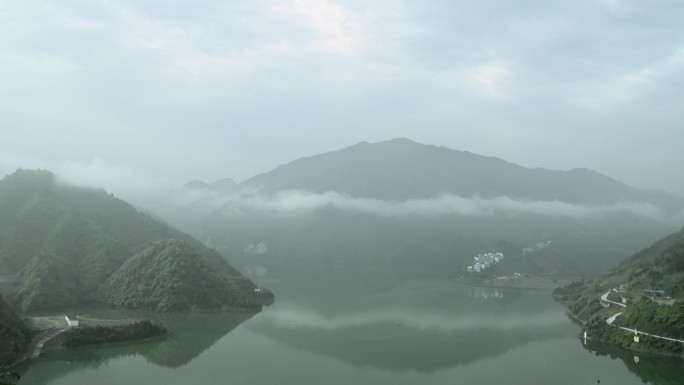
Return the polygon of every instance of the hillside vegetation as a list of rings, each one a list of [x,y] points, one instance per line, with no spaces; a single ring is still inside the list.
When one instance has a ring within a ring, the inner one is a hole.
[[[78,306],[87,303],[105,303],[127,306],[153,308],[141,303],[130,301],[132,291],[142,281],[110,279],[121,268],[130,272],[132,264],[144,260],[146,274],[150,276],[161,274],[172,282],[185,282],[173,291],[155,290],[160,297],[154,297],[156,310],[176,310],[216,308],[216,302],[229,307],[249,307],[256,286],[226,262],[222,256],[190,237],[138,210],[102,190],[76,187],[60,183],[51,172],[43,171],[19,170],[0,181],[0,274],[14,276],[11,298],[22,311],[40,311]],[[172,238],[177,246],[193,252],[180,255],[192,254],[192,267],[202,266],[188,276],[179,268],[167,269],[168,265],[179,266],[171,260],[175,255],[164,252],[150,253],[148,249],[153,242]],[[208,296],[200,299],[188,283],[191,278],[199,283],[210,282],[216,293],[202,292]],[[113,295],[116,290],[126,294],[128,301]],[[127,267],[123,267],[136,253],[147,256],[135,258]],[[100,290],[100,286],[108,281],[107,289]]]
[[[684,228],[635,254],[618,267],[594,281],[583,283],[576,283],[556,290],[555,296],[567,306],[572,313],[584,323],[590,335],[598,339],[616,344],[623,347],[638,350],[650,350],[684,355],[684,344],[646,337],[637,344],[630,334],[608,325],[606,319],[617,312],[623,312],[614,323],[628,328],[666,337],[684,340]],[[627,305],[626,309],[612,306],[607,308],[600,305],[599,297],[609,291],[614,291],[608,299],[618,301],[624,297]],[[644,289],[652,289],[665,291],[662,296],[654,298]]]
[[[13,363],[25,352],[26,345],[29,343],[31,336],[29,330],[21,319],[13,311],[0,295],[0,369]]]
[[[100,288],[99,293],[106,303],[121,307],[162,311],[175,311],[193,309],[219,309],[225,306],[244,308],[257,307],[251,301],[251,297],[246,295],[246,291],[228,278],[217,271],[198,253],[186,243],[177,240],[167,239],[154,242],[148,245],[125,262]]]
[[[150,338],[164,335],[169,332],[165,327],[158,323],[153,322],[149,320],[142,320],[130,324],[110,326],[105,327],[99,325],[92,327],[85,327],[71,328],[64,333],[64,345],[69,347],[98,344],[126,342]]]

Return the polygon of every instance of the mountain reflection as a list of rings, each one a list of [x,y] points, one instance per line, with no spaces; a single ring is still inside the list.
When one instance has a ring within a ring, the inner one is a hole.
[[[280,343],[299,349],[331,357],[358,367],[370,367],[396,371],[413,371],[427,373],[499,355],[515,347],[536,341],[567,336],[567,319],[550,302],[548,293],[515,291],[496,289],[491,300],[484,300],[483,292],[490,299],[489,291],[454,285],[447,283],[408,282],[384,293],[345,299],[336,303],[337,308],[332,309],[329,302],[318,302],[312,294],[296,299],[281,300],[258,316],[247,328]],[[509,302],[501,302],[508,297]]]
[[[188,314],[174,314],[160,315],[158,319],[172,331],[171,335],[164,341],[143,354],[148,361],[161,366],[176,368],[187,364],[206,350],[221,338],[245,321],[253,317],[255,313],[190,313]]]

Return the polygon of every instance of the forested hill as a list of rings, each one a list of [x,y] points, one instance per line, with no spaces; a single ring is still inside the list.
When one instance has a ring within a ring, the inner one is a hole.
[[[31,337],[29,331],[22,320],[18,317],[0,295],[0,369],[13,363],[18,359],[23,352]]]
[[[109,304],[122,307],[166,311],[194,309],[217,309],[227,306],[246,308],[255,307],[249,297],[244,295],[243,290],[203,259],[201,255],[186,243],[178,240],[166,239],[151,243],[125,262],[107,281],[100,289],[102,298]]]
[[[222,256],[190,237],[158,221],[100,189],[81,188],[60,183],[51,172],[19,170],[0,181],[0,274],[15,276],[15,282],[11,297],[23,311],[31,311],[62,308],[90,302],[102,302],[98,289],[107,280],[130,258],[149,243],[163,239],[175,239],[183,242],[199,256],[202,262],[228,282],[221,290],[236,291],[230,297],[239,301],[235,305],[244,305],[253,295],[254,284],[229,265]],[[202,306],[190,303],[187,308]],[[193,277],[200,281],[206,277],[200,276]]]
[[[606,319],[617,312],[623,313],[615,319],[614,324],[649,333],[672,338],[684,339],[684,228],[635,254],[613,270],[594,281],[571,285],[556,290],[555,294],[557,298],[566,304],[573,314],[582,320],[595,338],[606,340],[631,349],[663,351],[684,355],[684,344],[651,338],[646,338],[639,343],[635,343],[630,336],[610,328],[606,326]],[[599,297],[607,292],[611,292],[607,299],[619,302],[626,301],[626,308],[612,306],[605,308],[600,305]]]
[[[684,300],[684,228],[656,242],[652,245],[636,253],[606,274],[583,286],[579,286],[572,290],[577,298],[581,295],[613,289],[622,287],[623,295],[635,299],[641,298],[644,289],[654,289],[663,290],[667,296]]]

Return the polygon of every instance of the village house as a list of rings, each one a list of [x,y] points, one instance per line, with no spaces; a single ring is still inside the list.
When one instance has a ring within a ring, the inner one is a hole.
[[[78,327],[79,325],[79,320],[78,316],[74,315],[65,315],[65,319],[69,327]]]

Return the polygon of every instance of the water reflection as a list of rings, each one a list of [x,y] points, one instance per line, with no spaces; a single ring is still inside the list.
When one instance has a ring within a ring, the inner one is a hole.
[[[142,355],[150,362],[162,366],[175,368],[187,364],[243,322],[253,317],[255,313],[192,313],[188,314],[170,314],[156,315],[156,319],[163,323],[172,333],[168,338]]]
[[[27,362],[17,368],[20,374],[30,374],[28,378],[32,384],[46,384],[75,370],[95,369],[119,358],[141,356],[148,362],[162,367],[177,368],[186,365],[199,356],[216,342],[245,321],[253,317],[255,313],[196,313],[164,314],[144,312],[109,310],[98,310],[87,313],[96,317],[151,319],[161,322],[170,330],[170,335],[164,338],[140,343],[73,348],[44,353],[39,359]],[[40,370],[29,371],[30,367],[40,365]]]
[[[677,357],[634,352],[618,348],[614,346],[594,341],[588,341],[584,348],[597,356],[607,356],[614,360],[621,360],[630,371],[636,375],[645,383],[656,385],[681,385],[683,380],[682,375],[684,372],[684,359]]]
[[[568,323],[564,315],[550,299],[548,293],[456,286],[449,282],[409,282],[385,292],[341,301],[333,311],[327,302],[318,303],[310,296],[279,301],[248,324],[247,328],[280,343],[299,349],[335,358],[358,367],[369,367],[399,371],[412,371],[429,373],[499,355],[511,349],[531,342],[567,336]],[[485,290],[494,290],[495,294],[486,292],[486,297],[492,301],[484,301]],[[510,297],[510,303],[501,301]]]

